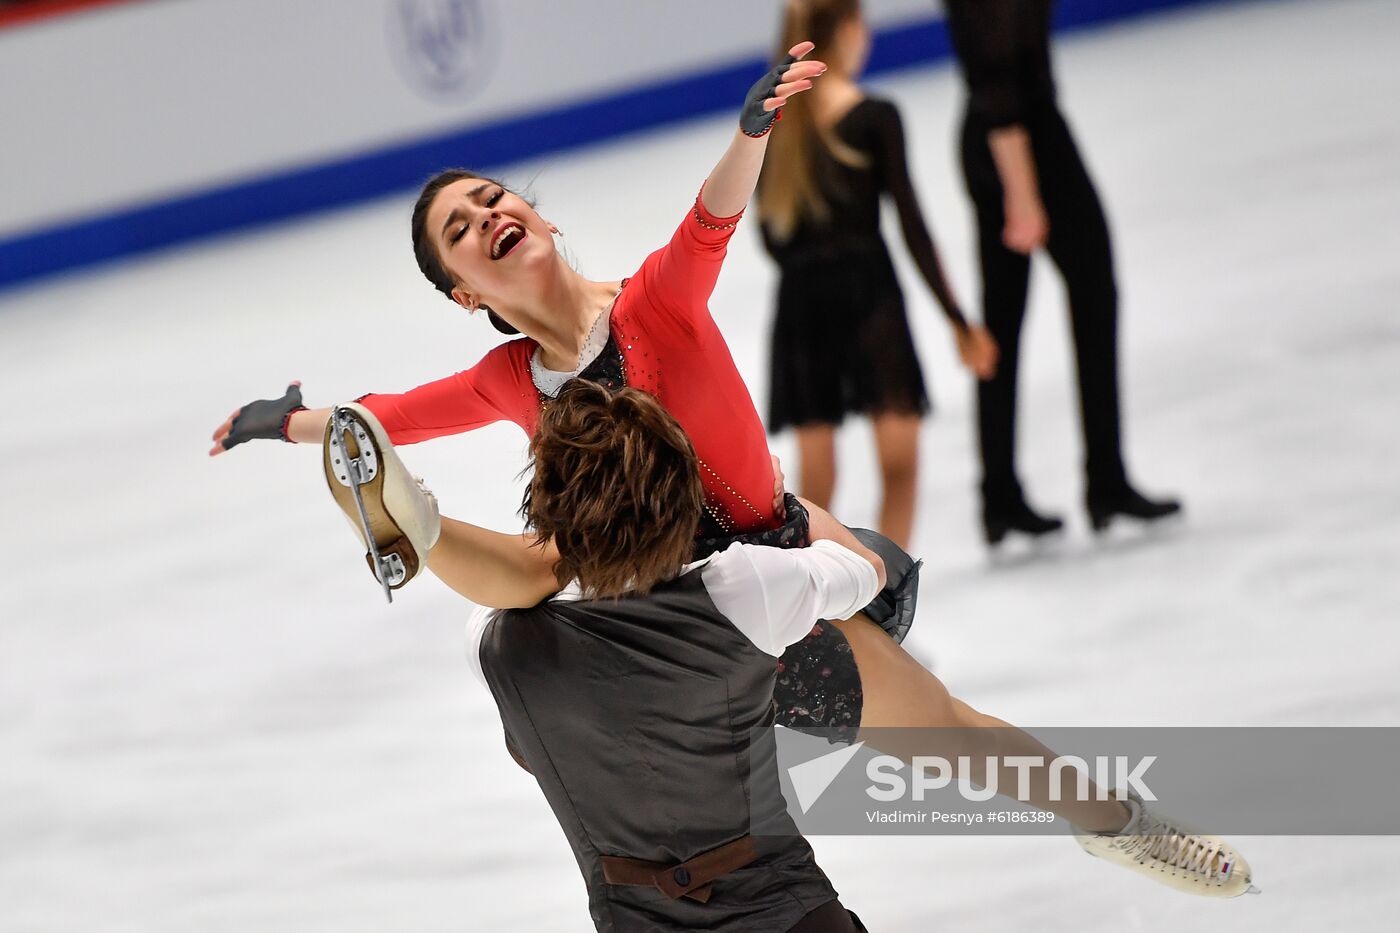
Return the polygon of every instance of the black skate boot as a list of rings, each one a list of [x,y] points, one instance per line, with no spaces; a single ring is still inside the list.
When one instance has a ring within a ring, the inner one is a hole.
[[[996,505],[984,504],[982,520],[985,541],[990,546],[994,547],[1000,544],[1009,533],[1016,532],[1036,539],[1063,529],[1063,522],[1058,516],[1037,514],[1022,498],[1014,502]]]
[[[1090,492],[1086,497],[1086,505],[1092,529],[1096,533],[1105,532],[1115,517],[1121,516],[1135,519],[1142,522],[1154,522],[1180,513],[1182,509],[1180,501],[1173,498],[1149,499],[1128,484],[1106,493]]]

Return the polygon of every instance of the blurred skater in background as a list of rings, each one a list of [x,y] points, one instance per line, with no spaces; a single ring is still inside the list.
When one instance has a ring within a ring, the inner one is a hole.
[[[1178,500],[1145,498],[1129,481],[1121,454],[1117,346],[1117,295],[1107,222],[1094,186],[1056,102],[1048,48],[1053,0],[945,0],[948,26],[969,92],[961,143],[965,182],[977,216],[984,319],[1002,354],[994,377],[979,384],[979,432],[982,463],[982,519],[986,541],[995,546],[1011,531],[1037,536],[1062,528],[1061,518],[1037,513],[1028,503],[1015,469],[1015,411],[1020,332],[1026,306],[1031,254],[1044,247],[1066,284],[1078,373],[1086,471],[1085,504],[1093,530],[1102,532],[1118,514],[1150,522],[1181,511]]]
[[[849,412],[872,416],[882,482],[879,531],[905,548],[909,547],[915,507],[919,426],[930,405],[891,258],[880,232],[880,197],[887,192],[896,205],[906,246],[952,327],[960,359],[981,379],[995,372],[998,350],[985,328],[968,324],[947,280],[908,173],[901,117],[892,102],[866,96],[858,83],[871,43],[858,0],[792,0],[786,6],[781,47],[784,51],[803,36],[811,39],[830,68],[811,94],[794,97],[785,109],[785,129],[772,140],[757,195],[765,246],[781,268],[771,348],[768,430],[775,433],[794,425],[800,453],[800,494],[825,508],[831,504],[836,479],[835,430]]]

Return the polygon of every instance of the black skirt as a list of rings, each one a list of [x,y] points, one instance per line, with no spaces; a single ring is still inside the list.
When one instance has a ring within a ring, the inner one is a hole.
[[[926,414],[931,406],[905,312],[903,299],[888,252],[882,246],[868,250],[788,257],[783,261],[771,346],[768,429],[775,433],[789,426],[838,425],[847,414]]]

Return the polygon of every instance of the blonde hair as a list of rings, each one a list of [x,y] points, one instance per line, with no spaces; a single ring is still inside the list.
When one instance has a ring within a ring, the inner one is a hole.
[[[830,218],[831,207],[821,185],[819,156],[824,152],[847,166],[859,168],[870,164],[867,156],[838,139],[832,129],[817,126],[810,93],[792,97],[783,108],[782,122],[770,139],[757,197],[760,219],[770,234],[780,241],[788,239],[803,219],[822,222]],[[786,5],[779,56],[801,41],[810,40],[816,45],[813,55],[819,59],[830,49],[841,24],[861,15],[860,0],[790,0]]]

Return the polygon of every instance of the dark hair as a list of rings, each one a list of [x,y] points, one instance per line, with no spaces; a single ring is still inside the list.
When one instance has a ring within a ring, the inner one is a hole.
[[[553,571],[561,586],[577,578],[586,598],[604,598],[644,592],[677,575],[691,558],[703,502],[698,460],[687,434],[653,396],[632,387],[613,391],[586,380],[572,378],[545,408],[531,444],[533,475],[520,509],[540,545],[553,540],[560,555]]]
[[[444,187],[464,179],[477,179],[507,188],[504,184],[490,177],[465,169],[455,168],[441,171],[426,182],[414,206],[411,221],[411,231],[415,256],[420,270],[434,287],[451,300],[456,281],[443,265],[436,246],[426,234],[426,214],[437,195]],[[508,323],[487,306],[482,305],[495,329],[507,335],[519,334],[518,330]]]

